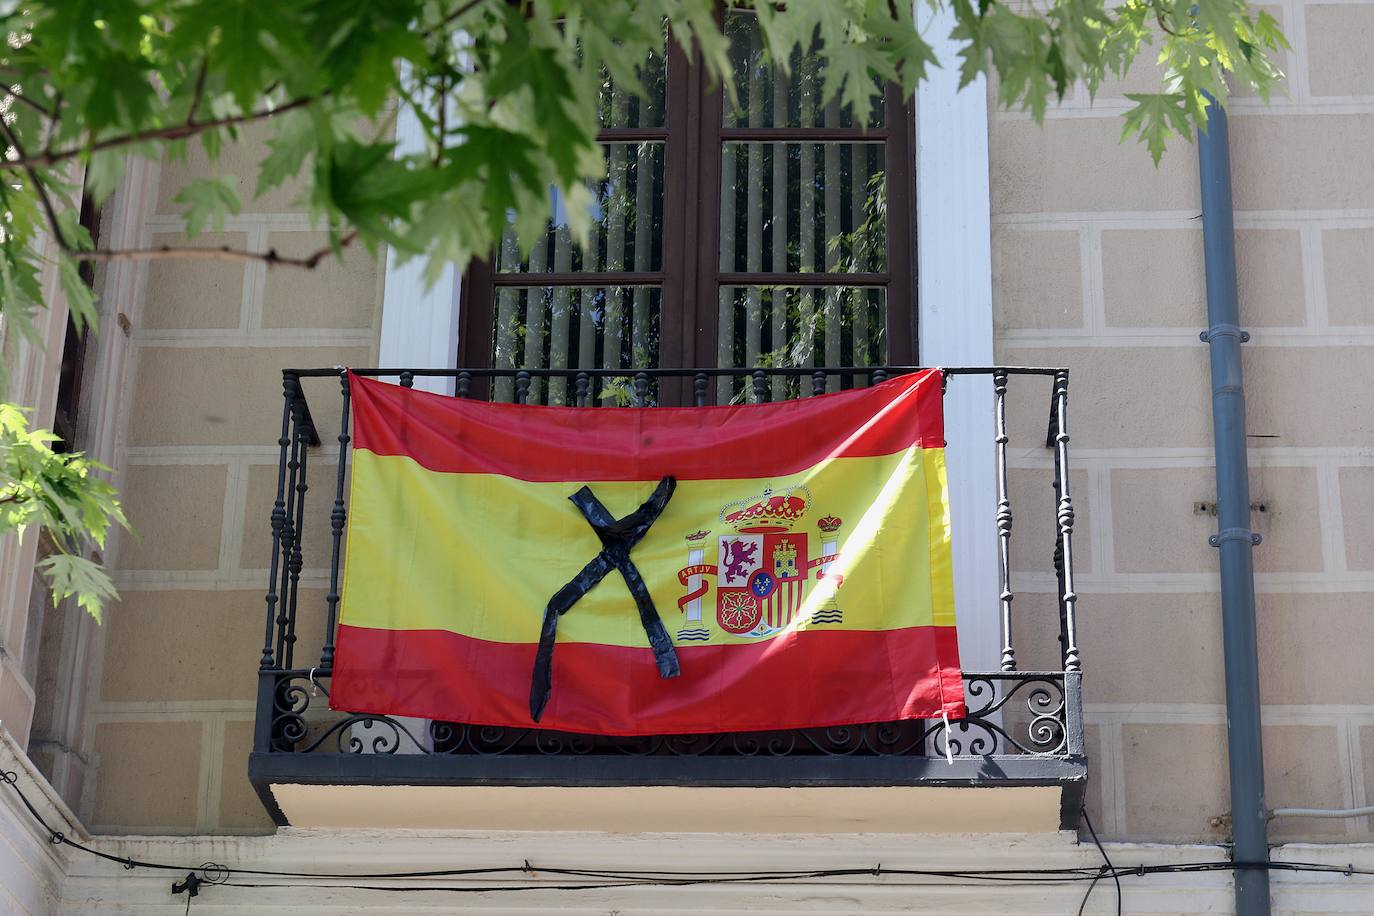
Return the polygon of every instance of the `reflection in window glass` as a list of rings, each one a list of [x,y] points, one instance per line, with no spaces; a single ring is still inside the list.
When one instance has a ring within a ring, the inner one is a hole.
[[[885,291],[878,287],[726,287],[721,290],[717,365],[724,367],[750,367],[859,366],[884,365],[887,360],[887,305]],[[812,394],[810,379],[770,379],[770,395],[773,400]],[[721,404],[742,399],[749,389],[743,378],[730,387],[721,384],[717,399]],[[866,383],[865,376],[855,376],[852,380],[829,379],[828,391]]]
[[[591,185],[594,199],[593,222],[586,252],[571,242],[562,201],[556,195],[553,204],[554,217],[543,238],[536,242],[528,258],[521,259],[513,230],[507,230],[496,269],[501,272],[659,271],[662,263],[663,209],[663,144],[659,142],[636,143],[606,143],[607,175]]]
[[[659,367],[659,348],[661,291],[653,287],[557,287],[503,287],[496,290],[491,366],[500,369],[644,369]],[[531,379],[527,403],[563,405],[576,403],[576,387],[570,379]],[[630,378],[592,380],[587,403],[612,405],[630,402]],[[515,400],[515,382],[509,378],[500,378],[492,386],[493,400],[511,402]],[[655,386],[651,386],[649,404],[656,403]]]
[[[639,72],[645,94],[638,94],[633,87],[622,87],[616,84],[608,72],[603,72],[598,94],[599,124],[604,128],[651,128],[664,126],[666,111],[666,61],[662,52],[651,55]]]
[[[824,107],[819,101],[825,78],[824,58],[819,54],[819,40],[815,41],[806,54],[794,48],[788,74],[775,70],[764,61],[762,35],[755,16],[748,12],[734,11],[727,15],[725,30],[731,42],[730,54],[738,96],[737,108],[726,103],[723,118],[724,127],[884,127],[886,115],[881,81],[875,80],[868,124],[856,124],[850,105],[842,107],[836,102]]]
[[[721,270],[729,272],[883,272],[886,268],[886,186],[881,143],[771,143],[723,143],[721,207]]]

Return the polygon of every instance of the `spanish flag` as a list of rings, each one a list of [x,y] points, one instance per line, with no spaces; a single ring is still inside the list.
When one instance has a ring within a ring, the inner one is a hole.
[[[773,730],[965,715],[954,618],[940,371],[928,370],[857,389],[795,401],[695,408],[565,408],[488,403],[406,389],[350,373],[354,448],[346,565],[331,701],[336,710],[421,717],[451,722],[623,735]]]

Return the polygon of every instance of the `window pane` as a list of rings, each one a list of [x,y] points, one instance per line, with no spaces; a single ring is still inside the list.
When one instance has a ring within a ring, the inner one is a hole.
[[[505,287],[496,289],[491,364],[494,368],[581,369],[631,369],[658,368],[661,290],[655,287],[561,287]],[[527,402],[533,404],[575,404],[577,393],[573,381],[562,379],[531,379]],[[611,405],[629,401],[631,390],[629,377],[592,381],[587,402]],[[494,401],[515,401],[515,382],[509,378],[497,379],[491,388]],[[650,401],[656,397],[656,390],[651,386]]]
[[[598,97],[599,123],[602,128],[646,128],[661,127],[665,124],[666,104],[666,59],[661,51],[652,55],[639,70],[645,93],[642,97],[633,87],[616,85],[609,73],[603,71]]]
[[[728,272],[884,272],[886,268],[886,192],[883,145],[879,143],[769,143],[723,143],[721,199],[721,270]]]
[[[522,260],[513,233],[508,232],[500,253],[497,272],[660,271],[662,260],[663,180],[663,144],[659,142],[630,143],[606,143],[607,175],[591,187],[595,199],[591,235],[586,253],[573,243],[566,227],[566,214],[562,198],[554,199],[554,217],[543,239],[537,242],[528,258]]]
[[[731,43],[730,54],[738,96],[738,107],[732,108],[727,99],[722,124],[727,127],[846,127],[865,126],[880,128],[886,125],[882,83],[875,79],[868,125],[856,124],[851,106],[840,107],[837,101],[823,107],[819,101],[824,82],[825,68],[818,41],[805,54],[794,48],[788,74],[783,74],[764,62],[762,36],[754,14],[734,10],[726,16],[725,31]]]
[[[721,287],[719,309],[718,367],[871,366],[887,363],[887,306],[885,290],[879,287]],[[770,379],[770,395],[773,400],[812,394],[810,379]],[[718,392],[719,403],[742,399],[750,387],[745,379],[736,380],[733,391],[723,384]],[[864,376],[854,376],[853,380],[833,378],[828,381],[828,391],[867,383]]]

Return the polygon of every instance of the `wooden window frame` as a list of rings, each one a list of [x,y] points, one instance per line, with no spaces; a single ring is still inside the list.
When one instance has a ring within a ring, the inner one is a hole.
[[[917,354],[914,107],[895,85],[884,90],[887,127],[870,129],[850,127],[723,127],[723,97],[691,54],[674,43],[668,47],[664,126],[660,127],[610,128],[598,132],[599,142],[659,141],[664,144],[664,214],[680,214],[679,219],[664,219],[660,271],[573,272],[496,272],[490,258],[472,262],[460,284],[458,365],[485,369],[491,364],[494,293],[501,287],[611,286],[618,287],[652,286],[660,289],[659,367],[668,368],[712,366],[716,363],[720,288],[735,286],[882,287],[886,296],[888,364],[914,364]],[[720,265],[721,152],[724,142],[882,142],[888,195],[886,270],[872,273],[722,271]],[[678,400],[665,390],[660,404]]]

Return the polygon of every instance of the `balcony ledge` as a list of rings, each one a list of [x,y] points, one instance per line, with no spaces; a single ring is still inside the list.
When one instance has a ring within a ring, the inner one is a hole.
[[[854,757],[648,758],[507,756],[499,759],[437,755],[307,755],[256,753],[250,756],[249,775],[276,823],[295,827],[627,831],[676,830],[726,832],[790,832],[804,820],[807,831],[846,833],[879,832],[1042,832],[1076,828],[1087,772],[1086,758],[1021,756],[940,758],[902,757]]]

